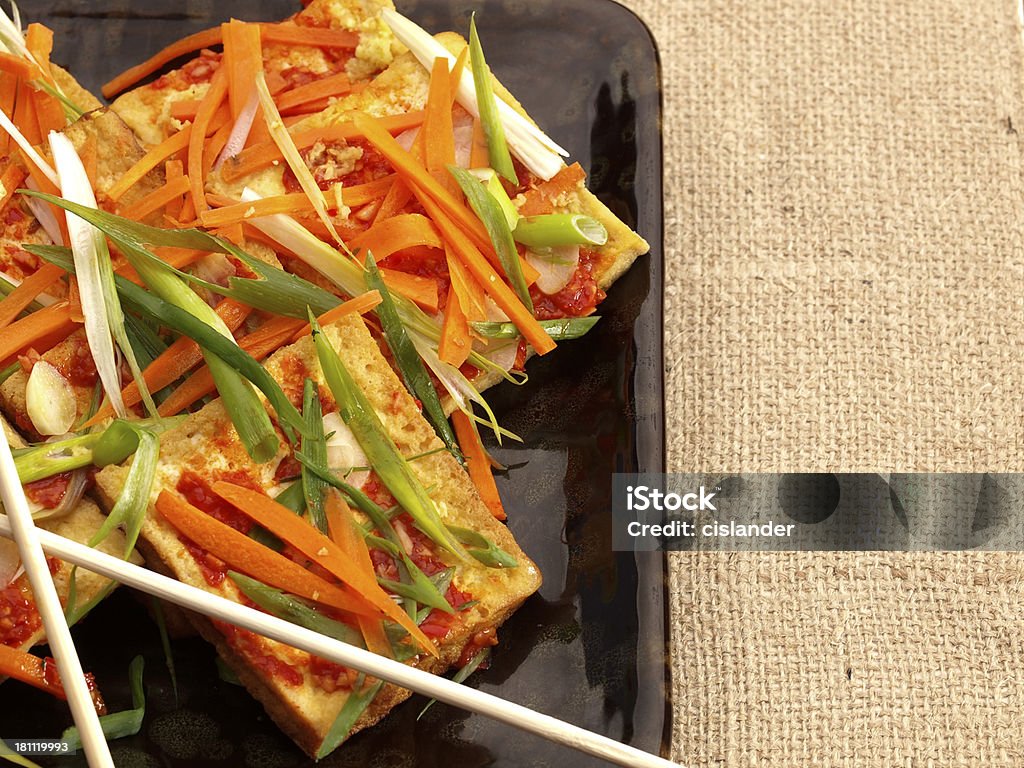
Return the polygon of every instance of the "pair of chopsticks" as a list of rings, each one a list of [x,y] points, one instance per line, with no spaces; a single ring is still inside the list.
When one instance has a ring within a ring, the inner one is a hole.
[[[42,564],[42,576],[56,600],[43,557],[43,550],[51,555],[178,605],[225,621],[364,673],[464,709],[475,712],[619,765],[641,768],[678,768],[675,763],[514,703],[336,640],[100,552],[50,532],[32,528],[31,539],[24,545],[15,533],[26,569],[32,579],[29,562],[33,554]],[[61,655],[72,657],[76,668],[65,673],[64,665],[60,667],[70,703],[74,701],[69,685],[77,681],[84,692],[81,669],[58,603],[56,609],[40,605],[51,646],[62,631],[67,638],[68,646]],[[72,704],[72,708],[91,767],[111,765],[105,742],[91,751],[88,736],[96,736],[88,727],[99,728],[94,712],[90,708],[92,724]],[[14,467],[9,450],[0,451],[0,492],[9,511],[12,507],[7,497],[23,496],[16,472],[12,481],[6,471],[8,465],[13,473]],[[13,514],[9,522],[0,515],[0,535],[10,537],[17,527]],[[57,611],[47,622],[45,610]],[[50,623],[58,624],[52,635]]]

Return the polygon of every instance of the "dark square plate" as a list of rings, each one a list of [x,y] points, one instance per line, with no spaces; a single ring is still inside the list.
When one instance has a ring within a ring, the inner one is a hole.
[[[520,387],[504,384],[487,393],[504,425],[525,439],[493,451],[511,469],[498,481],[515,536],[543,571],[545,584],[505,626],[491,669],[473,676],[469,684],[652,752],[664,752],[669,732],[665,563],[662,554],[611,552],[611,475],[615,472],[659,472],[665,470],[662,359],[662,180],[660,76],[656,49],[647,29],[630,11],[608,0],[514,0],[478,2],[407,0],[399,8],[430,30],[468,30],[468,14],[475,9],[490,65],[536,120],[588,170],[591,189],[653,246],[613,288],[600,310],[603,319],[589,335],[529,364],[530,383]],[[252,766],[283,768],[310,764],[243,690],[219,680],[211,649],[198,639],[173,642],[181,699],[175,703],[158,638],[144,610],[127,590],[120,590],[75,631],[84,665],[95,672],[112,711],[130,706],[125,669],[135,653],[146,656],[147,717],[141,734],[111,744],[119,766]],[[102,1],[36,0],[23,6],[28,21],[40,20],[55,29],[55,58],[95,92],[109,78],[177,38],[235,16],[249,20],[276,20],[294,12],[295,4],[276,0]],[[417,722],[423,699],[417,696],[320,764],[327,766],[587,766],[601,763],[475,715],[437,704]],[[0,685],[0,737],[57,736],[70,720],[65,706],[23,685]],[[81,755],[59,764],[84,765]]]

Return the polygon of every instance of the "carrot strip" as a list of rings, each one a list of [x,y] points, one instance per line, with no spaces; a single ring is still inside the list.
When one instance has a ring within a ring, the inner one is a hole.
[[[472,344],[468,322],[465,314],[462,309],[460,300],[455,291],[451,290],[448,295],[446,304],[444,321],[442,327],[442,333],[438,348],[438,355],[441,360],[458,368],[466,361],[471,350]]]
[[[396,215],[403,210],[412,197],[412,192],[407,184],[400,177],[395,180],[384,199],[372,223],[376,224]]]
[[[42,265],[38,270],[28,277],[0,302],[0,328],[5,328],[43,292],[63,276],[64,270],[53,264],[46,263]]]
[[[63,301],[41,309],[13,322],[0,332],[0,363],[8,364],[11,359],[26,349],[35,345],[38,341],[49,338],[56,334],[62,333],[66,337],[78,325],[71,320],[71,309],[67,301]]]
[[[67,126],[67,120],[61,104],[57,99],[44,91],[32,91],[31,95],[38,125],[42,136],[48,136],[50,131],[59,131]]]
[[[286,557],[205,513],[175,494],[163,489],[157,499],[156,510],[179,532],[231,567],[258,579],[266,584],[335,609],[360,615],[379,616],[379,611],[357,595],[345,591],[290,560]]]
[[[77,277],[73,276],[69,276],[67,296],[67,300],[69,304],[71,319],[76,322],[84,324],[85,318],[81,303],[81,297]]]
[[[485,132],[484,134],[482,121],[478,118],[474,118],[473,125],[472,141],[471,145],[469,167],[474,169],[489,167],[490,161]]]
[[[234,158],[225,163],[221,170],[222,176],[228,182],[242,178],[282,158],[282,153],[273,140],[254,145],[246,149]],[[291,135],[297,149],[301,150],[311,146],[318,141],[330,142],[360,138],[364,134],[351,122],[345,122],[341,124],[295,132]],[[377,121],[385,131],[397,134],[421,124],[424,116],[423,111],[414,111],[382,118]]]
[[[202,159],[202,166],[204,178],[209,176],[214,164],[226,145],[234,126],[229,121],[219,128],[209,139],[203,150]]]
[[[483,289],[473,278],[452,251],[446,247],[445,252],[452,290],[459,298],[461,308],[469,322],[481,322],[487,319],[486,302]]]
[[[551,179],[526,192],[524,196],[525,200],[518,213],[523,216],[531,216],[549,213],[554,210],[553,201],[576,188],[585,178],[585,173],[579,163],[575,163],[562,169]]]
[[[318,530],[306,520],[262,493],[226,482],[213,483],[213,491],[259,524],[299,551],[306,557],[349,586],[379,611],[407,630],[424,648],[437,657],[438,651],[434,645],[410,618],[377,583],[371,567],[369,572],[364,571],[333,541]]]
[[[0,186],[2,186],[2,190],[0,190],[0,211],[2,211],[7,204],[13,197],[14,193],[22,184],[26,176],[25,171],[18,165],[12,163],[7,166],[0,178]]]
[[[165,164],[165,180],[169,183],[179,178],[185,178],[183,164],[181,160],[168,160]],[[165,206],[165,214],[176,219],[180,216],[183,200],[175,199],[168,202]]]
[[[276,100],[279,111],[284,112],[309,102],[347,93],[352,90],[352,83],[346,73],[342,72],[297,87],[283,93]]]
[[[372,290],[353,298],[322,314],[318,318],[318,322],[322,327],[350,314],[364,314],[373,309],[381,303],[382,297],[378,291]],[[291,342],[296,342],[311,333],[312,329],[310,324],[306,324],[292,337]]]
[[[10,677],[49,693],[62,700],[66,700],[66,694],[57,676],[52,682],[46,675],[46,664],[43,659],[21,650],[0,643],[0,676]]]
[[[425,310],[431,313],[436,313],[439,308],[438,285],[435,279],[406,273],[381,267],[380,273],[387,288],[409,299]]]
[[[227,240],[237,246],[243,248],[245,243],[245,239],[241,223],[229,225],[214,230],[214,234]]]
[[[39,23],[32,23],[27,26],[25,37],[25,45],[37,63],[43,77],[52,84],[53,78],[50,60],[53,48],[54,36],[52,30]]]
[[[15,77],[0,77],[0,108],[8,117],[13,119],[16,101],[16,97],[20,86],[21,80]],[[10,153],[11,138],[6,131],[0,131],[0,154],[6,155]]]
[[[450,100],[449,109],[452,109],[456,100],[457,90],[461,81],[462,75],[468,61],[469,47],[468,45],[460,51],[455,63],[452,67],[449,76],[449,94]]]
[[[497,489],[489,460],[475,425],[463,411],[455,410],[452,414],[451,419],[462,453],[466,460],[467,470],[481,498],[496,519],[503,521],[507,518]]]
[[[449,72],[447,59],[437,58],[434,62],[430,79],[423,126],[421,133],[424,143],[424,160],[427,171],[453,196],[458,192],[458,184],[447,170],[447,166],[455,163],[454,131],[452,116],[452,103],[449,86]]]
[[[107,195],[114,202],[118,201],[125,192],[137,183],[147,174],[158,165],[189,146],[193,129],[193,125],[187,125],[179,131],[152,148],[119,178],[117,182],[108,190]]]
[[[109,99],[181,56],[219,44],[223,41],[221,27],[217,26],[186,37],[168,46],[147,60],[127,70],[104,85],[102,89],[103,95]],[[332,48],[343,48],[354,49],[358,44],[359,38],[358,34],[342,30],[302,27],[292,24],[266,24],[257,24],[261,31],[264,42]]]
[[[221,25],[224,50],[223,55],[223,65],[227,71],[229,100],[232,118],[236,120],[255,93],[255,82],[257,74],[263,68],[262,50],[259,26],[234,19]]]
[[[32,64],[24,59],[5,52],[0,52],[0,70],[16,78],[20,78],[24,80],[30,80],[33,78],[34,68]]]
[[[197,99],[187,99],[173,102],[169,109],[169,115],[174,119],[184,122],[194,120],[198,110],[201,100]]]
[[[143,378],[149,391],[156,392],[182,377],[202,360],[202,351],[193,339],[183,336],[177,339],[143,370]],[[233,333],[245,321],[254,309],[231,298],[224,298],[214,310]],[[141,395],[137,383],[133,380],[121,392],[126,407],[130,407],[141,401]],[[106,400],[95,415],[83,426],[89,427],[102,422],[114,414],[112,406]]]
[[[349,242],[351,249],[360,249],[372,252],[376,261],[381,261],[397,251],[416,246],[439,248],[444,247],[441,239],[430,220],[419,214],[404,214],[387,219],[373,226]]]
[[[374,567],[364,538],[356,532],[355,521],[351,510],[338,493],[332,491],[327,496],[325,510],[330,538],[349,559],[370,579],[376,579]],[[358,622],[366,643],[367,649],[376,654],[389,657],[393,656],[392,646],[386,635],[382,621],[359,617]]]
[[[555,348],[555,343],[509,287],[498,275],[492,266],[468,238],[429,195],[417,194],[418,198],[441,232],[443,237],[484,290],[517,326],[526,340],[532,345],[538,354],[545,354]],[[419,191],[414,186],[414,193]]]
[[[143,197],[127,208],[121,211],[121,215],[127,218],[140,221],[154,212],[162,208],[169,203],[189,193],[191,186],[189,176],[180,176],[168,181],[164,184]]]
[[[25,81],[20,81],[17,97],[13,121],[28,141],[34,146],[40,145],[42,139],[36,113],[31,95],[32,91]]]
[[[98,147],[98,140],[95,132],[88,132],[85,137],[81,148],[78,153],[91,186],[93,189],[97,189]]]
[[[197,213],[201,213],[208,208],[204,195],[204,143],[207,125],[225,97],[227,89],[227,75],[223,66],[214,73],[210,86],[203,98],[195,120],[192,124],[193,128],[188,145],[188,173],[191,183],[191,197]]]

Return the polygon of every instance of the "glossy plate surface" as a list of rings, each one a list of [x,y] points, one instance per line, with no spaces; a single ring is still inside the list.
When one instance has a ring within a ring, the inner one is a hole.
[[[589,335],[529,364],[530,382],[519,388],[506,383],[487,392],[503,424],[525,440],[493,451],[510,470],[498,482],[515,536],[543,571],[545,585],[503,626],[491,669],[471,677],[469,684],[649,751],[661,752],[669,731],[666,604],[663,554],[611,552],[611,473],[664,471],[662,352],[662,174],[659,71],[656,49],[645,27],[630,11],[607,0],[513,0],[476,2],[400,1],[399,8],[430,30],[466,30],[474,8],[489,63],[538,123],[588,170],[590,188],[653,246],[613,288],[599,312],[604,318]],[[112,712],[131,706],[125,672],[134,654],[146,657],[147,718],[141,734],[111,744],[119,766],[254,766],[277,768],[312,765],[243,690],[219,680],[212,650],[198,639],[173,641],[180,699],[175,700],[157,634],[142,602],[122,589],[75,630],[84,665],[95,673]],[[95,93],[108,78],[176,39],[230,18],[277,20],[295,11],[289,2],[216,2],[35,0],[22,6],[28,21],[42,20],[55,30],[55,57]],[[604,764],[474,715],[437,703],[417,722],[424,700],[416,695],[375,727],[358,735],[319,765],[374,767],[590,766]],[[0,685],[0,737],[56,737],[70,722],[65,706],[23,685]],[[59,761],[37,760],[46,765],[85,765],[81,755]]]

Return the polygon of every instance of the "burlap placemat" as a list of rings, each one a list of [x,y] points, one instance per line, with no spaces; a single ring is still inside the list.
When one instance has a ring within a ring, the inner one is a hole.
[[[1015,3],[1003,0],[892,3],[770,0],[760,3],[627,0],[652,27],[664,57],[666,157],[666,374],[670,468],[682,470],[1024,470],[1024,363],[1021,307],[1024,290],[1020,140],[1024,125],[1021,45]],[[772,556],[704,554],[672,558],[673,689],[676,703],[675,758],[688,765],[770,766],[1024,765],[1018,725],[1024,720],[1020,602],[1024,560],[1014,554],[894,555],[810,553]]]

